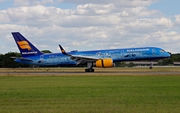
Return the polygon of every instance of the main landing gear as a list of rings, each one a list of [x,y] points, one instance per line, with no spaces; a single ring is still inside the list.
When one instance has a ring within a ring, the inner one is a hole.
[[[153,67],[153,61],[150,61],[150,65],[149,69],[152,69]]]
[[[94,69],[85,69],[85,72],[94,72]]]
[[[93,65],[93,63],[87,63],[87,69],[86,67],[85,72],[94,72]]]

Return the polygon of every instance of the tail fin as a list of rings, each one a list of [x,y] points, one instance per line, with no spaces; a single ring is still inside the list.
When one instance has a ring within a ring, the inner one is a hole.
[[[12,32],[12,34],[17,45],[21,53],[22,57],[25,57],[32,56],[44,54],[41,52],[30,42],[18,32]]]

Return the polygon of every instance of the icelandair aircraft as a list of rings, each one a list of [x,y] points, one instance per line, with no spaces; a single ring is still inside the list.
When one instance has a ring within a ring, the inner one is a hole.
[[[17,57],[15,58],[15,62],[32,65],[39,66],[64,66],[77,65],[84,64],[88,65],[84,72],[94,72],[94,71],[93,67],[97,67],[108,68],[113,67],[115,62],[129,61],[144,60],[148,60],[152,61],[157,59],[161,59],[170,57],[170,54],[162,49],[161,48],[153,47],[130,48],[120,49],[111,49],[103,50],[83,51],[75,51],[67,52],[63,49],[61,45],[59,45],[60,48],[62,53],[43,53],[41,52],[30,42],[18,32],[12,32],[12,34],[19,49],[22,56],[23,57]],[[152,67],[152,62],[150,67],[151,69]]]

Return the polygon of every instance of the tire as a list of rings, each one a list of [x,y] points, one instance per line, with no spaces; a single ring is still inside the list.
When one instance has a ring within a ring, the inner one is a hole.
[[[94,72],[94,69],[85,69],[85,72]]]

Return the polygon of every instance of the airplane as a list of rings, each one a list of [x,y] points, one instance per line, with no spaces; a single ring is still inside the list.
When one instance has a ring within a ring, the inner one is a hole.
[[[94,72],[93,66],[94,67],[107,68],[114,67],[116,62],[129,61],[146,60],[150,60],[151,62],[150,69],[152,69],[152,65],[153,65],[152,61],[158,59],[170,58],[170,54],[164,50],[160,48],[156,47],[143,47],[133,48],[113,49],[102,50],[82,51],[76,51],[66,52],[61,45],[59,45],[61,52],[62,53],[43,53],[40,51],[29,41],[22,35],[18,32],[12,32],[12,34],[17,45],[22,56],[23,57],[15,57],[14,61],[19,63],[31,65],[36,66],[72,66],[83,65],[87,65],[87,67],[84,72]]]

